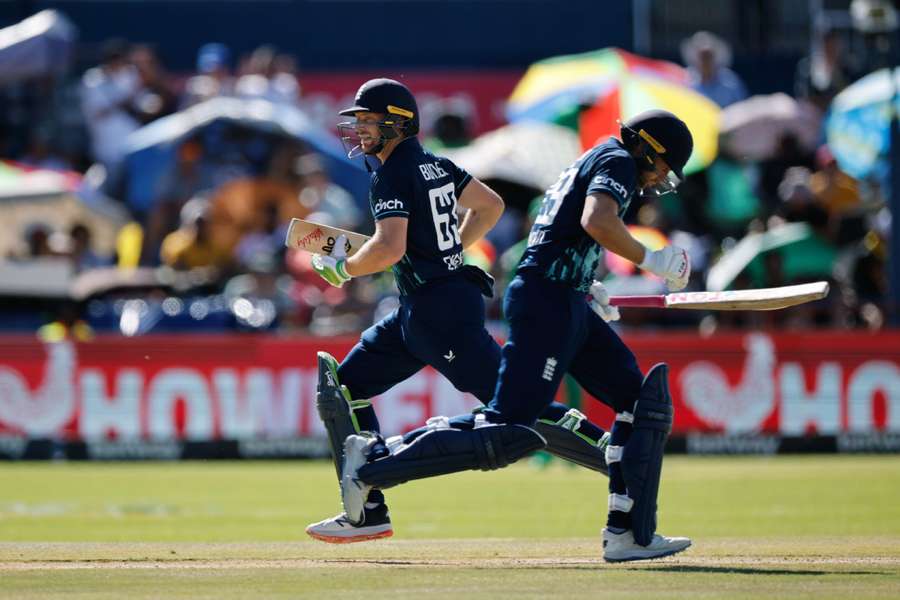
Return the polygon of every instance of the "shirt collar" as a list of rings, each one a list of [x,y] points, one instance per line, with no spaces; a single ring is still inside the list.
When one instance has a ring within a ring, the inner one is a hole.
[[[389,161],[396,156],[401,156],[418,151],[421,151],[422,147],[417,137],[413,136],[402,140],[394,149],[388,157]]]

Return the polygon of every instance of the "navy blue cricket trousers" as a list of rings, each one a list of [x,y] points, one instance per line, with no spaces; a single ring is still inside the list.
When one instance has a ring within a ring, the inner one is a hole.
[[[633,354],[610,326],[594,313],[585,299],[585,295],[568,285],[546,279],[540,273],[517,275],[508,287],[504,300],[504,311],[510,326],[509,339],[503,347],[501,365],[495,394],[486,411],[490,422],[531,425],[552,402],[564,374],[569,372],[586,391],[619,412],[632,410],[640,389],[643,377]]]
[[[401,296],[399,308],[365,331],[337,370],[340,383],[347,386],[353,399],[367,399],[380,394],[410,377],[425,366],[430,365],[443,375],[460,391],[471,393],[485,404],[493,397],[500,360],[500,347],[484,328],[484,301],[479,287],[463,277],[452,277],[427,283],[410,294]]]

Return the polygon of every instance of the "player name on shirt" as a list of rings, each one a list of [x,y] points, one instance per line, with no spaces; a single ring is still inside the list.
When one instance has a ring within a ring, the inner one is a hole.
[[[418,165],[421,173],[426,181],[436,180],[437,179],[448,176],[447,172],[437,163],[424,163]]]

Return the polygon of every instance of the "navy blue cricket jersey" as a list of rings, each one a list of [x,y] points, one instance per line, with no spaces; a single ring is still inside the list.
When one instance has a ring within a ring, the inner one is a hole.
[[[389,156],[387,161],[372,174],[370,190],[370,205],[375,221],[396,216],[408,218],[407,245],[405,256],[392,267],[400,294],[408,294],[426,282],[450,276],[463,268],[463,250],[459,234],[456,210],[458,198],[471,179],[470,175],[447,158],[439,157],[425,150],[416,138],[409,138],[402,141]]]
[[[587,233],[580,224],[586,196],[599,192],[610,194],[619,205],[619,216],[623,216],[631,201],[637,184],[637,168],[634,160],[620,140],[612,138],[584,153],[576,162],[562,173],[557,181],[545,194],[540,211],[531,230],[527,247],[516,272],[539,272],[549,279],[569,284],[578,290],[588,292],[603,249]]]

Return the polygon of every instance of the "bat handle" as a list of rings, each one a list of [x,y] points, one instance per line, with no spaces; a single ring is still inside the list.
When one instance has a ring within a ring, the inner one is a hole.
[[[610,297],[609,304],[613,306],[622,307],[666,308],[666,295],[640,295],[638,296],[614,296]]]

